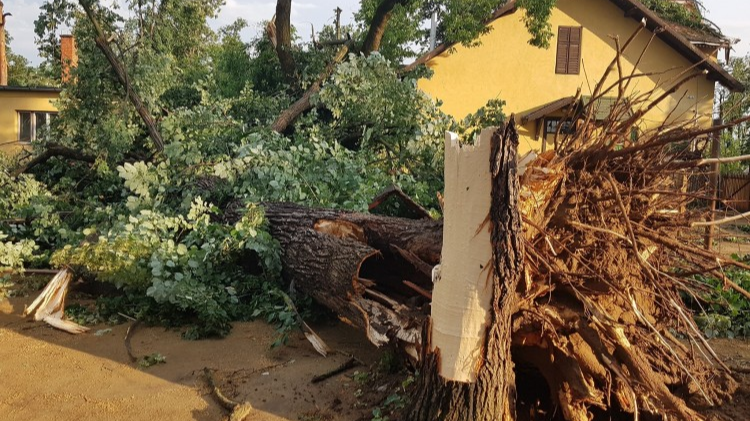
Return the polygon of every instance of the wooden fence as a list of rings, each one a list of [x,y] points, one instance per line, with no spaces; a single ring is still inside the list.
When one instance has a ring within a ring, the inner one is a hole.
[[[736,174],[722,174],[719,181],[719,189],[718,194],[720,201],[718,205],[721,208],[745,212],[750,211],[750,174],[742,173]],[[710,196],[708,187],[709,177],[707,173],[694,173],[689,175],[688,188],[688,192],[704,194],[706,196]]]

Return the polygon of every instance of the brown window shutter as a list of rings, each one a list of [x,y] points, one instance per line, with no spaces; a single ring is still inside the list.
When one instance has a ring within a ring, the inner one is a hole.
[[[582,31],[582,27],[570,28],[570,40],[568,56],[567,69],[567,74],[579,74],[580,72],[581,51]]]
[[[560,26],[558,32],[557,48],[556,69],[556,73],[560,74],[564,74],[568,73],[568,61],[569,63],[568,55],[570,44],[571,28]]]

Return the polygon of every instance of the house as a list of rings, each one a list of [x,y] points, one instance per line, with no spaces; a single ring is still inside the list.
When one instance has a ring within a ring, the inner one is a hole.
[[[57,115],[56,101],[59,97],[61,89],[57,87],[32,87],[10,86],[0,83],[0,152],[9,155],[14,155],[24,150],[30,149],[34,142],[41,137],[45,129]],[[66,82],[70,75],[70,68],[77,64],[77,56],[74,38],[69,35],[63,35],[61,39],[62,63],[62,80]],[[0,59],[0,74],[7,73],[7,63]],[[1,76],[0,81],[7,80],[7,76],[4,80]]]
[[[645,26],[624,53],[621,61],[624,76],[634,71],[648,75],[633,80],[625,96],[635,95],[655,89],[657,93],[666,93],[685,73],[701,73],[680,87],[639,121],[637,130],[646,130],[667,121],[699,126],[711,126],[714,107],[714,94],[716,81],[734,92],[745,88],[718,64],[716,51],[720,48],[730,49],[731,43],[722,37],[696,31],[665,21],[637,0],[558,0],[549,20],[554,36],[547,50],[528,44],[529,34],[524,25],[524,12],[512,1],[496,11],[488,24],[491,30],[480,38],[481,46],[469,48],[459,45],[442,45],[418,59],[413,65],[424,64],[434,71],[433,78],[419,81],[419,87],[434,98],[442,101],[441,110],[459,119],[485,105],[489,99],[501,99],[506,102],[505,111],[507,115],[515,114],[519,127],[521,153],[531,150],[542,151],[552,146],[555,134],[563,116],[569,115],[570,109],[590,100],[594,88],[616,55],[616,36],[622,46],[645,21]],[[607,103],[615,99],[604,96],[595,104],[603,117],[608,115]],[[616,69],[609,78],[615,82],[618,73]]]

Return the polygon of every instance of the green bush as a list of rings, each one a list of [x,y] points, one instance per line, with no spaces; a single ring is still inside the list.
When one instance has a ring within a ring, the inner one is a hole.
[[[702,276],[697,278],[710,289],[710,293],[704,295],[699,302],[693,299],[688,300],[697,311],[695,319],[699,327],[709,338],[714,337],[750,337],[750,300],[733,289],[725,288],[723,281],[715,278]],[[725,276],[740,287],[750,291],[750,272],[740,269],[730,268],[725,270]],[[732,257],[739,260],[739,255]]]

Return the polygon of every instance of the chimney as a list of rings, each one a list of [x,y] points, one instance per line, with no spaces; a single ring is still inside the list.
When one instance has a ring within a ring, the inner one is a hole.
[[[436,48],[437,30],[437,20],[438,14],[437,10],[432,13],[431,20],[431,24],[429,42],[429,50],[431,51]]]
[[[78,56],[75,43],[75,38],[71,35],[61,35],[61,67],[62,71],[61,78],[63,83],[69,82],[70,80],[71,69],[76,67],[78,63]]]
[[[0,86],[7,86],[8,82],[8,66],[6,52],[5,25],[6,21],[6,16],[11,15],[3,13],[3,4],[2,0],[0,0]]]

